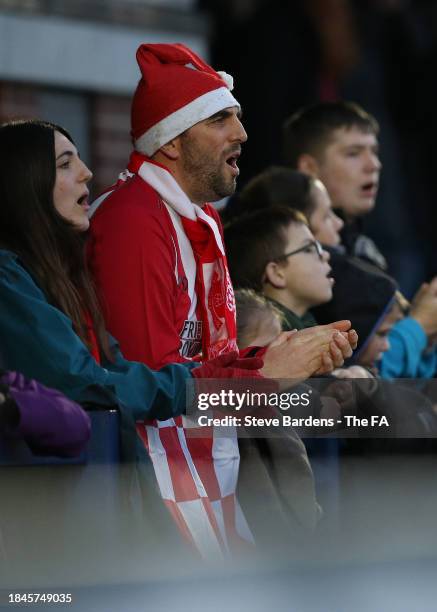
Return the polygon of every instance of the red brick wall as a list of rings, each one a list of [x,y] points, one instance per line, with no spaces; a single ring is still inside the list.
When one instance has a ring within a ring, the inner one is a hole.
[[[120,172],[126,168],[127,163],[131,148],[130,133],[130,97],[98,94],[94,96],[91,108],[91,136],[92,168],[94,174],[93,193],[96,195],[115,182]]]
[[[11,119],[26,118],[31,118],[38,117],[39,113],[38,92],[38,88],[33,85],[26,84],[0,83],[0,123]]]

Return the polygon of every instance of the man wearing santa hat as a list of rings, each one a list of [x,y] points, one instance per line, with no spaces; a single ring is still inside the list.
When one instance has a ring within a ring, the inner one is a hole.
[[[234,193],[238,171],[237,161],[247,136],[240,120],[240,106],[232,94],[232,77],[214,70],[183,44],[142,44],[136,52],[142,77],[133,96],[131,120],[134,149],[127,170],[121,174],[117,183],[94,202],[91,211],[90,261],[102,300],[109,331],[118,338],[126,358],[141,361],[156,369],[168,363],[185,361],[201,354],[205,360],[236,348],[235,302],[228,272],[219,216],[209,203]],[[239,458],[237,438],[204,437],[200,438],[185,436],[184,417],[166,422],[137,423],[137,430],[150,454],[163,498],[186,538],[205,556],[231,549],[238,543],[251,541],[251,534],[235,496]],[[335,327],[320,327],[287,337],[281,346],[268,349],[264,356],[264,374],[279,378],[305,378],[316,372],[323,372],[341,364],[355,342],[354,332],[346,333],[350,326],[341,323]]]

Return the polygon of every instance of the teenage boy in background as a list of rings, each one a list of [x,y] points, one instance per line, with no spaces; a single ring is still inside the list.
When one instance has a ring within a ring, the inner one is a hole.
[[[373,209],[378,191],[381,164],[378,153],[378,137],[379,127],[376,119],[355,103],[341,101],[316,104],[302,109],[293,115],[285,122],[283,130],[285,163],[289,166],[321,180],[328,192],[331,199],[333,208],[343,219],[345,223],[341,233],[342,241],[347,253],[368,260],[384,270],[388,267],[384,257],[372,240],[362,233],[362,218]]]

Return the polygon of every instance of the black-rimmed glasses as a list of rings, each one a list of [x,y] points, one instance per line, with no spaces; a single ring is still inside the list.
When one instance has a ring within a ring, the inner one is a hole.
[[[314,253],[318,255],[319,259],[323,260],[323,248],[321,244],[316,240],[309,242],[300,248],[285,254],[277,258],[277,261],[279,261],[302,252],[305,253]]]

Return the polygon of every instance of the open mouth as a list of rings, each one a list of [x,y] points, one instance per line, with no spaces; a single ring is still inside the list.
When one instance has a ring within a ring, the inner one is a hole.
[[[241,152],[237,151],[228,156],[225,161],[230,166],[236,176],[239,174],[239,169],[237,163],[240,153]]]
[[[77,204],[81,206],[88,207],[88,192],[84,194],[77,200]]]
[[[367,183],[366,183],[361,186],[361,192],[364,196],[369,197],[375,197],[377,192],[377,183],[372,181]]]

